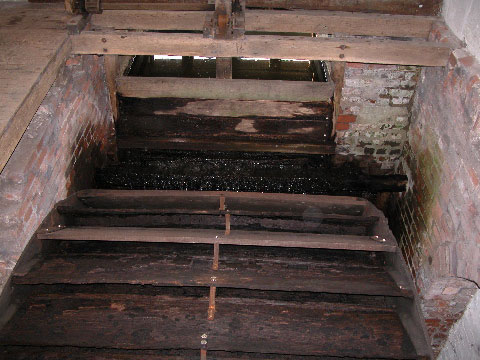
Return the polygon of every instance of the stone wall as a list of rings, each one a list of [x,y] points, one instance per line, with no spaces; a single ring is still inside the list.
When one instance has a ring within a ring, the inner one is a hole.
[[[381,165],[381,169],[393,171],[398,167],[402,154],[402,149],[407,139],[407,134],[409,123],[409,112],[417,82],[419,71],[418,67],[353,63],[345,63],[344,82],[339,112],[336,123],[336,132],[337,154],[342,155],[350,155],[368,157],[371,161]]]
[[[111,149],[114,129],[105,78],[102,57],[92,56],[78,56],[68,59],[35,115],[14,152],[0,176],[0,290],[3,288],[12,270],[29,240],[56,202],[66,197],[69,193],[92,185],[94,167],[102,165]]]
[[[447,67],[426,68],[422,71],[413,105],[408,142],[405,147],[402,168],[409,176],[411,185],[406,193],[399,197],[390,216],[390,222],[414,277],[423,302],[424,313],[434,348],[437,354],[443,345],[453,324],[462,316],[465,306],[477,289],[480,281],[480,70],[480,64],[464,49],[454,51]]]
[[[468,51],[478,59],[480,59],[480,43],[479,39],[480,33],[480,2],[477,0],[444,0],[443,3],[442,13],[446,22],[454,34],[461,40],[465,42]]]
[[[448,339],[437,360],[454,360],[452,359],[473,360],[480,359],[480,315],[477,310],[480,309],[480,291],[478,291],[467,307],[461,321],[457,322],[450,332]]]

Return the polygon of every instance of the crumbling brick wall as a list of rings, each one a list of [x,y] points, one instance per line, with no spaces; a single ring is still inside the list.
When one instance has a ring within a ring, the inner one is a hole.
[[[91,185],[94,167],[102,165],[112,148],[114,136],[114,127],[104,75],[103,58],[96,56],[77,56],[69,58],[36,113],[21,140],[0,176],[0,291],[4,285],[27,243],[56,202],[66,197],[68,193]]]
[[[381,165],[382,169],[393,172],[399,164],[402,154],[402,149],[406,140],[409,123],[409,113],[412,99],[417,83],[419,68],[410,66],[386,65],[355,63],[346,63],[343,81],[343,86],[336,123],[336,132],[337,154],[367,157],[373,162]]]
[[[404,150],[403,168],[410,176],[410,185],[408,191],[397,199],[390,218],[390,222],[414,277],[423,301],[424,313],[435,351],[439,353],[452,325],[461,317],[467,303],[476,291],[480,282],[480,72],[480,64],[466,50],[460,49],[453,52],[447,67],[425,68],[422,72],[413,106],[408,143]]]

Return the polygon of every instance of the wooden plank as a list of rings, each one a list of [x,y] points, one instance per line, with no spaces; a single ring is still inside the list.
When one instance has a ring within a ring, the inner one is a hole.
[[[136,115],[130,113],[121,117],[117,127],[117,138],[133,137],[153,139],[157,137],[183,139],[185,143],[192,140],[213,141],[235,141],[255,143],[286,144],[326,144],[330,145],[333,143],[330,136],[331,128],[330,120],[322,119],[314,120],[310,119],[260,118],[224,118],[204,116],[194,116],[182,115],[178,116],[166,115]]]
[[[321,11],[314,11],[310,10],[304,11],[287,11],[251,10],[246,12],[246,31],[277,32],[293,33],[291,32],[345,35],[387,36],[392,37],[410,37],[427,39],[434,22],[439,20],[437,17],[427,17],[396,15],[375,14]]]
[[[335,145],[325,144],[309,144],[299,143],[283,144],[261,143],[250,141],[217,141],[213,143],[209,140],[177,138],[152,138],[148,139],[132,137],[126,137],[117,139],[117,144],[120,149],[140,149],[161,150],[165,149],[176,150],[184,150],[221,151],[234,151],[257,152],[289,153],[294,154],[335,154]]]
[[[246,0],[246,6],[252,8],[289,9],[326,10],[354,12],[367,12],[412,15],[439,15],[441,4],[441,0],[367,0],[360,1],[356,0],[345,0],[340,2],[335,0]],[[102,0],[104,10],[109,9],[140,9],[145,10],[149,9],[189,10],[195,10],[210,9],[214,6],[209,4],[208,0],[188,0],[184,1],[174,0],[136,0],[135,2],[131,0]]]
[[[206,16],[210,16],[214,13],[210,11],[177,11],[133,10],[106,10],[101,14],[93,14],[91,22],[94,28],[134,29],[145,30],[180,30],[199,31],[203,29]]]
[[[0,360],[24,359],[47,360],[63,360],[67,359],[72,360],[175,360],[198,359],[199,350],[131,350],[109,349],[82,348],[76,347],[42,347],[20,346],[0,346]],[[209,350],[208,353],[208,359],[225,360],[307,360],[304,356],[272,354],[251,353],[216,351]],[[338,360],[338,358],[326,357],[322,357],[322,360]],[[358,360],[358,358],[343,357],[342,360]]]
[[[366,217],[360,216],[329,214],[319,213],[311,210],[310,213],[303,213],[284,211],[277,211],[273,210],[261,211],[236,209],[220,210],[200,210],[184,208],[175,208],[165,209],[161,208],[155,209],[147,209],[143,208],[131,209],[87,208],[59,204],[56,209],[61,214],[80,217],[118,216],[124,219],[129,216],[159,215],[158,216],[178,214],[185,215],[223,215],[227,213],[233,216],[258,217],[261,218],[277,218],[300,219],[305,222],[312,220],[317,220],[321,223],[339,224],[348,225],[358,225],[371,226],[378,220],[378,216],[368,216]],[[83,221],[76,218],[74,222]],[[233,219],[231,223],[236,223]]]
[[[88,31],[72,37],[74,54],[99,54],[144,55],[167,54],[186,56],[230,57],[293,58],[300,59],[376,63],[431,66],[446,66],[451,50],[449,46],[444,44],[412,40],[407,41],[351,38],[292,37],[267,35],[248,36],[244,39],[224,40],[205,38],[197,34],[176,34],[109,31],[94,32]]]
[[[364,11],[379,13],[401,14],[408,15],[439,15],[441,4],[441,0],[391,0],[387,1],[383,0],[344,0],[340,1],[336,0],[323,0],[321,1],[315,0],[247,0],[247,7],[286,9],[328,10],[355,12],[366,12]]]
[[[287,81],[278,80],[264,81],[244,79],[231,79],[231,59],[225,65],[230,77],[213,79],[209,78],[175,78],[153,77],[131,77],[125,76],[117,78],[118,93],[125,97],[148,98],[168,97],[173,98],[212,99],[235,100],[267,100],[301,102],[330,101],[333,94],[333,84],[329,82],[325,83],[321,82]]]
[[[48,4],[38,5],[23,3],[10,4],[6,3],[0,3],[0,51],[3,55],[0,60],[0,82],[2,86],[0,93],[0,152],[0,170],[1,172],[49,89],[66,58],[70,53],[71,46],[65,26],[72,17],[65,12],[63,4]]]
[[[289,247],[333,249],[394,252],[397,244],[388,239],[384,242],[375,240],[368,236],[338,235],[262,232],[233,230],[227,237],[223,232],[218,230],[196,229],[141,228],[124,227],[120,228],[100,227],[67,227],[54,232],[44,232],[38,234],[38,239],[47,240],[96,241],[154,242],[167,242],[197,244],[195,243],[212,244],[216,243],[233,245],[256,246],[270,246]]]
[[[258,32],[312,33],[346,35],[358,35],[404,37],[414,37],[427,39],[434,22],[440,20],[436,17],[374,14],[308,10],[310,11],[294,10],[296,11],[246,10],[245,15],[245,31]],[[160,30],[203,30],[205,18],[212,15],[212,12],[192,11],[149,11],[131,10],[127,11],[115,10],[108,10],[92,16],[93,27],[121,29]]]
[[[200,118],[204,117],[235,118],[239,119],[243,118],[253,120],[254,118],[266,120],[280,119],[283,120],[308,120],[327,121],[331,115],[332,110],[332,106],[330,102],[306,102],[308,103],[285,101],[259,100],[219,100],[197,99],[165,98],[149,98],[145,99],[133,98],[124,98],[122,101],[122,107],[128,116],[143,116],[172,117],[177,118],[181,116],[183,117]],[[246,126],[244,130],[249,130]]]
[[[12,117],[9,121],[9,125],[4,129],[1,135],[0,140],[0,171],[2,171],[7,162],[21,138],[23,134],[55,79],[60,68],[63,65],[71,50],[71,45],[68,39],[62,43],[30,89]]]
[[[369,228],[379,219],[375,217],[364,217],[343,215],[311,214],[296,214],[292,216],[286,216],[279,212],[272,212],[268,215],[253,211],[231,210],[225,211],[203,211],[184,209],[145,209],[104,209],[78,208],[61,205],[56,208],[62,214],[70,216],[70,226],[100,226],[121,227],[125,226],[138,227],[196,228],[200,227],[220,229],[226,226],[226,221],[230,219],[227,224],[237,230],[276,231],[285,231],[289,232],[356,235],[369,235]]]
[[[211,258],[199,255],[193,250],[185,254],[178,254],[174,249],[167,252],[152,248],[152,253],[93,253],[51,256],[29,272],[15,272],[13,279],[14,284],[102,284],[135,284],[159,286],[209,286],[263,290],[286,291],[298,291],[395,296],[412,296],[411,291],[401,290],[382,268],[380,260],[377,264],[369,264],[360,260],[353,261],[346,256],[316,253],[316,259],[305,260],[293,253],[288,257],[270,255],[269,259],[240,256],[237,254],[221,254],[217,270],[211,270]]]
[[[150,208],[157,209],[161,203],[162,208],[178,208],[181,203],[188,202],[188,208],[211,209],[218,210],[218,198],[223,195],[226,199],[229,210],[233,211],[237,209],[257,211],[267,214],[271,212],[283,211],[287,214],[297,213],[302,214],[313,207],[319,212],[328,214],[361,215],[365,212],[366,207],[370,208],[372,205],[366,200],[362,198],[342,196],[312,195],[300,194],[228,192],[214,191],[187,191],[137,190],[111,190],[89,189],[80,191],[75,194],[82,202],[91,207],[138,208]]]
[[[366,305],[350,303],[318,302],[290,302],[266,299],[254,299],[217,296],[215,322],[210,322],[205,318],[209,299],[205,297],[175,296],[159,294],[155,296],[131,294],[100,294],[76,293],[72,294],[45,294],[31,297],[2,332],[2,344],[13,344],[57,346],[84,346],[102,348],[133,349],[198,349],[201,335],[208,334],[208,350],[219,350],[324,356],[322,355],[397,358],[415,358],[415,352],[394,311],[382,305]]]

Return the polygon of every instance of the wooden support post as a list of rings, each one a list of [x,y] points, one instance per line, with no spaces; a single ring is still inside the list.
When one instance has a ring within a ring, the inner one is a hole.
[[[216,0],[215,5],[215,11],[214,16],[216,21],[215,38],[220,39],[227,39],[231,38],[231,26],[232,4],[232,0]]]
[[[118,105],[116,83],[116,78],[118,73],[119,65],[119,57],[116,55],[104,55],[105,63],[106,81],[109,92],[111,108],[112,108],[112,114],[115,122],[117,121],[118,117],[119,110]]]
[[[224,195],[220,195],[220,199],[219,210],[224,211],[225,209],[225,197]]]
[[[200,360],[207,360],[207,353],[206,349],[203,349],[202,347],[201,352]]]
[[[332,136],[334,136],[336,131],[336,124],[338,116],[340,113],[340,103],[344,82],[345,62],[332,62],[332,69],[331,80],[335,83],[334,98],[334,112],[332,122]]]
[[[216,78],[219,79],[232,79],[232,58],[217,57],[216,60]]]
[[[225,235],[229,235],[230,233],[230,214],[226,213],[228,214],[225,214],[225,224],[226,226],[225,231]]]
[[[212,270],[218,270],[219,266],[219,243],[214,243],[214,257],[212,266]]]

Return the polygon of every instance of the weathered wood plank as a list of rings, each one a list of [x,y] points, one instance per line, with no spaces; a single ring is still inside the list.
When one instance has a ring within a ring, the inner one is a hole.
[[[356,0],[345,0],[340,2],[335,0],[246,0],[246,6],[252,8],[288,9],[329,10],[337,11],[360,12],[367,12],[398,14],[411,15],[438,15],[440,10],[441,0],[364,0],[360,1]],[[140,9],[144,10],[148,9],[189,10],[197,10],[212,9],[214,5],[209,5],[208,0],[188,0],[184,1],[174,0],[103,0],[103,9]]]
[[[228,41],[208,38],[204,38],[197,34],[176,34],[111,31],[94,32],[88,31],[72,37],[74,54],[100,54],[141,55],[172,54],[184,56],[235,57],[291,58],[313,60],[323,60],[376,63],[433,66],[446,66],[451,51],[450,46],[443,44],[412,40],[407,41],[348,38],[295,37],[258,35]]]
[[[369,235],[369,228],[379,219],[375,217],[365,217],[342,215],[312,214],[296,214],[292,216],[278,216],[282,213],[272,213],[267,216],[255,211],[230,210],[224,211],[204,211],[184,209],[104,209],[80,208],[71,206],[59,205],[57,209],[59,213],[70,216],[69,225],[74,226],[150,227],[184,228],[206,228],[225,229],[225,219],[223,215],[229,214],[230,218],[230,226],[235,229],[240,230],[280,231],[331,234],[362,235]]]
[[[301,154],[335,154],[335,145],[325,144],[288,143],[284,144],[261,143],[250,141],[217,141],[213,143],[209,140],[177,138],[152,138],[148,139],[133,137],[117,138],[117,144],[120,149],[139,149],[162,150],[166,149],[175,150],[182,150],[225,151],[263,152]]]
[[[161,286],[208,286],[283,291],[298,291],[395,296],[411,296],[411,291],[399,289],[382,267],[351,260],[347,257],[333,256],[328,252],[322,257],[317,252],[315,260],[305,260],[300,257],[289,257],[273,256],[269,259],[259,258],[237,258],[234,254],[226,256],[222,247],[218,270],[211,270],[212,257],[196,255],[194,250],[177,258],[172,256],[172,252],[161,254],[158,250],[154,253],[102,254],[78,254],[50,257],[27,273],[15,272],[13,279],[13,284],[57,284],[61,283],[74,284],[135,284]],[[329,256],[337,261],[330,261]]]
[[[331,125],[329,120],[278,119],[274,118],[269,119],[259,118],[224,118],[204,116],[194,116],[182,115],[178,116],[168,115],[156,115],[150,116],[129,114],[121,117],[117,127],[117,135],[119,139],[127,137],[134,137],[155,139],[154,137],[183,139],[186,143],[193,139],[216,142],[221,141],[242,141],[254,143],[269,143],[273,145],[294,143],[299,144],[325,144],[332,145],[331,134]]]
[[[46,360],[63,360],[67,359],[72,360],[178,360],[197,359],[199,356],[199,350],[136,350],[102,349],[71,347],[52,347],[10,346],[0,346],[0,359],[5,360],[21,360],[25,359]],[[208,358],[218,360],[338,360],[338,357],[310,357],[291,355],[269,354],[215,351],[208,352]],[[342,357],[342,360],[358,360],[358,358]],[[369,359],[372,360],[383,360],[381,359]]]
[[[0,37],[2,41],[0,45],[0,51],[4,54],[0,62],[0,82],[2,86],[0,96],[3,100],[0,104],[0,171],[3,169],[35,113],[56,77],[60,68],[64,63],[71,50],[71,44],[64,24],[65,12],[59,13],[58,6],[48,7],[43,11],[36,8],[36,12],[19,14],[25,9],[21,7],[6,10],[6,17],[0,21]],[[35,31],[29,30],[33,23],[38,25],[39,21],[38,16],[43,15],[52,19],[39,26]]]
[[[381,36],[402,37],[415,37],[427,39],[433,23],[440,20],[436,17],[375,14],[308,10],[310,11],[294,10],[296,11],[246,10],[245,15],[245,30],[249,31],[297,33],[308,33]],[[203,30],[205,18],[212,12],[194,11],[148,11],[132,10],[128,11],[114,10],[108,10],[92,16],[92,25],[101,28],[153,30]]]
[[[162,97],[175,98],[208,99],[239,100],[262,100],[304,102],[323,102],[330,101],[333,95],[333,84],[329,82],[325,83],[321,82],[286,81],[278,80],[264,81],[244,79],[237,79],[219,78],[215,79],[205,78],[190,78],[132,77],[125,76],[116,78],[118,93],[125,97],[148,98],[158,98]]]
[[[327,120],[331,116],[332,108],[331,103],[319,102],[310,102],[306,103],[300,102],[261,100],[219,100],[197,99],[165,98],[149,98],[145,99],[131,98],[123,98],[122,103],[123,113],[139,116],[172,116],[177,117],[181,116],[194,117],[247,118],[279,119],[286,120],[290,119],[305,120]]]
[[[204,229],[179,229],[157,228],[144,228],[124,227],[120,228],[104,227],[67,227],[54,232],[42,232],[38,234],[38,239],[57,240],[86,241],[163,242],[185,243],[222,244],[252,246],[271,246],[354,250],[394,252],[397,246],[391,239],[381,240],[375,240],[368,236],[311,234],[299,233],[282,233],[232,230],[229,235],[225,235],[223,231]]]
[[[251,215],[259,212],[264,215],[275,214],[291,215],[308,213],[313,216],[317,213],[348,215],[362,215],[367,207],[373,206],[363,198],[341,196],[265,193],[248,193],[209,191],[173,191],[151,190],[111,190],[89,189],[77,192],[76,196],[87,206],[95,208],[136,208],[147,209],[170,208],[174,209],[182,207],[193,209],[218,210],[220,196],[224,196],[229,211],[241,210],[246,211],[252,211]]]
[[[381,305],[376,306],[347,303],[319,302],[289,302],[257,298],[217,297],[215,322],[206,321],[206,310],[208,306],[208,297],[182,297],[169,295],[101,294],[76,293],[72,294],[44,294],[31,297],[2,332],[2,343],[11,345],[84,346],[103,348],[138,349],[198,349],[202,333],[208,335],[208,350],[240,351],[268,353],[293,354],[399,358],[415,358],[415,352],[394,311]]]

